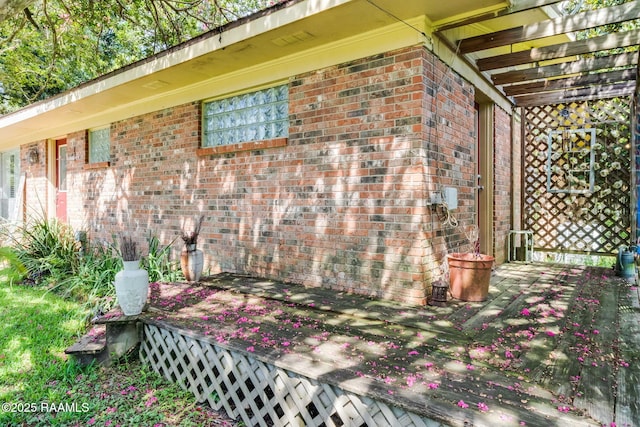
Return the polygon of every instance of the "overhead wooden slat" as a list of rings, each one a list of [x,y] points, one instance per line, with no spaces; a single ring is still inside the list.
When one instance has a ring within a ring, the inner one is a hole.
[[[494,86],[502,86],[502,92],[518,105],[542,105],[574,99],[579,100],[626,96],[634,91],[638,78],[632,70],[638,67],[639,52],[611,53],[628,47],[640,45],[640,28],[622,32],[613,25],[612,33],[584,40],[574,40],[575,32],[617,23],[640,19],[640,0],[629,0],[624,4],[562,17],[549,14],[547,10],[542,10],[550,19],[460,40],[456,42],[448,37],[446,30],[464,26],[477,28],[499,28],[499,21],[494,18],[558,3],[560,1],[534,0],[511,1],[516,7],[500,9],[489,14],[482,14],[440,26],[434,34],[438,37],[465,62],[475,61],[475,67],[481,76],[490,79]],[[478,59],[471,58],[493,53],[487,50],[510,46],[511,53],[495,55]],[[553,37],[565,34],[568,42],[554,44]],[[534,40],[537,47],[526,50],[520,50],[526,43]],[[528,22],[526,12],[516,18]],[[468,54],[483,51],[476,55]]]
[[[593,58],[582,59],[565,63],[505,72],[493,74],[490,78],[495,85],[502,85],[559,76],[619,67],[633,66],[638,63],[638,52],[632,52]]]
[[[562,34],[635,19],[640,16],[640,1],[632,2],[593,11],[588,11],[569,16],[566,16],[529,25],[516,27],[460,40],[458,44],[460,53],[465,54],[488,49]]]
[[[640,43],[640,29],[619,33],[615,33],[588,39],[542,47],[513,53],[478,59],[476,63],[480,71],[484,71],[519,65],[534,62],[568,57],[597,51],[630,46]]]
[[[507,15],[530,10],[545,6],[549,6],[566,0],[522,0],[516,4],[504,9],[467,18],[440,26],[436,28],[436,32],[440,32],[483,21]]]
[[[639,95],[640,95],[640,60],[636,61],[636,94]],[[640,114],[640,111],[637,113]],[[640,52],[639,55],[640,57]],[[638,129],[639,130],[640,132],[640,129]]]
[[[635,81],[620,83],[609,85],[595,86],[587,88],[558,91],[516,96],[514,100],[517,106],[524,107],[528,107],[538,105],[556,104],[562,102],[569,102],[578,100],[608,98],[619,96],[628,96],[634,93],[635,85]]]
[[[636,97],[639,98],[636,102],[640,102],[640,61],[637,61],[636,66]],[[640,108],[636,113],[636,115],[640,116]],[[639,130],[638,128],[636,133],[640,132],[640,128]]]
[[[521,95],[529,93],[533,93],[584,87],[594,85],[602,85],[628,81],[636,80],[636,73],[635,69],[622,70],[599,73],[585,75],[573,77],[550,80],[506,86],[503,89],[507,96]]]

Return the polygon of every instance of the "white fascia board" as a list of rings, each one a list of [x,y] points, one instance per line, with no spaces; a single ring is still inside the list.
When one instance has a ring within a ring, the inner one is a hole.
[[[181,48],[170,49],[147,59],[141,60],[139,65],[124,67],[123,71],[114,71],[112,76],[99,77],[93,82],[89,82],[50,99],[33,104],[15,112],[0,117],[0,129],[34,118],[42,114],[73,103],[97,94],[191,60],[198,57],[230,46],[237,43],[302,19],[355,0],[321,0],[319,1],[304,1],[260,17],[246,23],[234,26],[223,32],[218,34],[212,32],[205,38],[191,42],[185,42]]]

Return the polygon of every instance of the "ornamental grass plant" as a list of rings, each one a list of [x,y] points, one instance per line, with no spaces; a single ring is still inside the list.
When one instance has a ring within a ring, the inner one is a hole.
[[[109,311],[116,303],[113,283],[116,273],[122,269],[121,247],[114,236],[111,242],[89,242],[83,248],[71,226],[55,220],[37,219],[16,228],[0,228],[0,237],[12,246],[7,249],[15,260],[25,268],[21,271],[24,285],[42,287],[49,291],[83,303],[91,313],[90,317]],[[150,233],[147,237],[148,251],[146,256],[141,256],[142,264],[149,274],[150,281],[177,281],[183,278],[178,262],[171,260],[171,245],[163,246],[155,235]],[[129,236],[127,241],[130,245],[136,243]],[[140,255],[136,247],[136,256]]]

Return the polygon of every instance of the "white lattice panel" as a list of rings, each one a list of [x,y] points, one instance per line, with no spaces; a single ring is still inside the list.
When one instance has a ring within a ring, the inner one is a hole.
[[[241,420],[248,426],[297,426],[357,427],[364,426],[432,427],[440,424],[384,403],[350,393],[328,384],[323,384],[258,360],[246,354],[233,351],[153,325],[145,324],[143,341],[140,354],[142,361],[151,365],[155,371],[193,393],[199,402],[208,402],[211,407],[217,410],[224,409],[230,417]]]

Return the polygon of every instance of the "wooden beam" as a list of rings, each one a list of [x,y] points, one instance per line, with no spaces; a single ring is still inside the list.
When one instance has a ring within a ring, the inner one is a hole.
[[[626,4],[589,11],[523,26],[516,27],[460,40],[455,44],[459,44],[459,51],[464,54],[533,40],[593,28],[599,26],[618,23],[630,20],[637,19],[640,14],[640,1],[634,1]]]
[[[583,75],[574,77],[549,80],[507,86],[503,88],[506,96],[523,95],[529,93],[536,93],[550,91],[584,87],[594,85],[603,85],[627,81],[636,80],[636,71],[633,69],[622,70]]]
[[[640,97],[640,61],[636,61],[636,87],[635,94],[636,92],[636,97]],[[636,118],[640,118],[640,110],[639,110],[637,111],[636,112]],[[640,133],[640,128],[636,130]],[[640,100],[636,100],[637,104]]]
[[[632,95],[635,88],[635,81],[603,86],[595,86],[587,88],[541,93],[543,94],[533,94],[517,96],[513,98],[517,106],[522,107],[528,107],[532,106],[554,104],[579,100],[601,99],[622,96],[627,96]]]
[[[620,33],[614,33],[577,41],[553,45],[512,53],[478,59],[476,63],[480,71],[485,71],[547,60],[562,58],[604,50],[635,45],[640,43],[640,30],[638,29]]]
[[[482,14],[445,24],[436,28],[436,32],[440,32],[459,27],[475,23],[484,21],[502,16],[534,9],[559,3],[565,0],[522,0],[511,6],[494,12]]]
[[[515,70],[491,75],[492,82],[496,85],[502,85],[539,79],[606,69],[617,67],[622,67],[633,66],[638,63],[638,52],[629,52],[620,54],[598,57],[584,59],[546,66],[529,68],[521,70]]]
[[[640,61],[637,61],[636,66],[636,88],[635,92],[636,96],[636,104],[640,103]],[[640,117],[640,110],[639,108],[636,112],[636,118]],[[640,128],[636,130],[636,134],[640,132]]]

